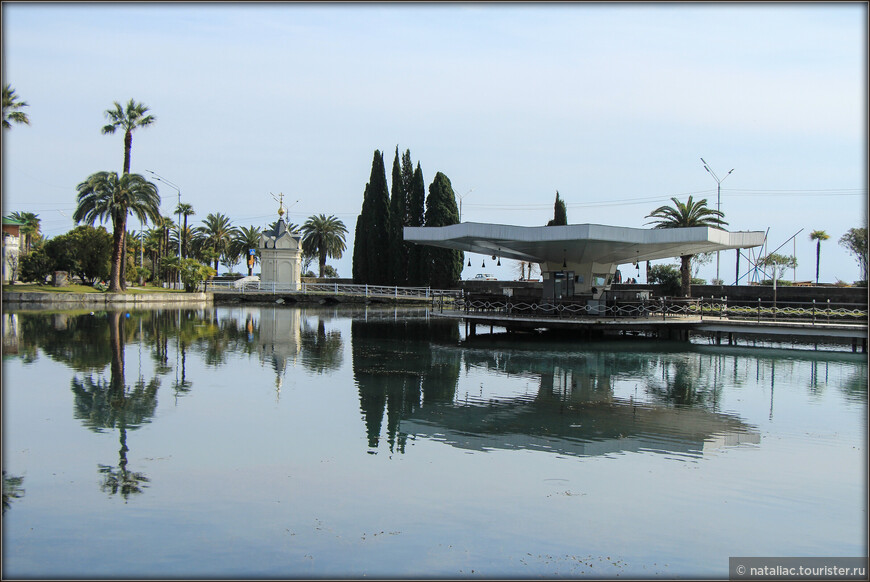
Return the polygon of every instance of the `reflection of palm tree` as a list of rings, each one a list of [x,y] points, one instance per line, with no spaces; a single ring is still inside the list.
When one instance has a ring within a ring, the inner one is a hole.
[[[11,505],[11,500],[22,498],[25,492],[22,486],[24,477],[8,475],[5,470],[2,470],[2,511],[4,514]]]
[[[101,490],[111,495],[120,492],[126,501],[130,494],[140,494],[147,485],[143,485],[151,480],[142,473],[128,471],[126,454],[129,450],[126,445],[126,429],[122,426],[120,433],[119,465],[117,471],[113,466],[98,464],[98,470],[103,476]]]
[[[336,370],[342,366],[343,344],[340,330],[331,330],[327,333],[325,329],[325,321],[319,317],[316,331],[311,328],[306,320],[300,333],[301,345],[301,362],[308,369],[319,374],[331,370]]]
[[[701,372],[699,368],[697,359],[675,359],[668,364],[667,360],[660,363],[664,368],[663,378],[665,386],[650,384],[647,389],[652,395],[665,402],[679,406],[686,406],[703,405],[707,403],[708,397],[712,396],[715,399],[718,386],[711,386],[712,392],[705,390],[699,390],[698,386],[701,385]]]
[[[119,492],[126,498],[130,493],[139,493],[143,483],[149,480],[141,473],[128,471],[126,455],[129,449],[126,444],[127,429],[134,429],[153,418],[156,407],[156,393],[159,385],[156,378],[147,384],[143,381],[137,383],[133,390],[128,393],[125,381],[125,320],[119,311],[108,313],[112,354],[110,381],[94,380],[90,376],[81,381],[74,377],[71,387],[75,395],[76,418],[85,419],[85,425],[98,433],[107,428],[119,428],[121,445],[118,471],[105,465],[99,465],[98,471],[105,476],[101,489],[112,494]]]

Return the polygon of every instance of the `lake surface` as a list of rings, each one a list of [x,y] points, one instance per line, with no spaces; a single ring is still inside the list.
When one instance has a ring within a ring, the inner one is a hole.
[[[866,354],[673,343],[642,339],[584,341],[528,336],[464,337],[463,326],[411,309],[242,306],[114,312],[4,312],[3,407],[3,577],[74,578],[222,577],[227,578],[350,577],[728,577],[728,556],[867,556],[867,361]]]

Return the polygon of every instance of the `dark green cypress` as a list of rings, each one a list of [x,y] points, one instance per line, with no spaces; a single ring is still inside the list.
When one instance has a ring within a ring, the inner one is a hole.
[[[407,253],[403,235],[403,228],[405,224],[407,192],[403,179],[400,162],[398,147],[396,147],[392,170],[392,180],[390,202],[390,257],[391,261],[390,268],[391,284],[403,286],[407,284]]]
[[[365,235],[364,217],[362,213],[358,216],[356,223],[354,238],[354,248],[352,262],[352,275],[354,283],[363,284],[367,282],[369,269],[368,262],[367,239]],[[369,188],[367,184],[365,192],[367,193]],[[362,206],[365,207],[365,200]]]
[[[390,250],[389,223],[389,197],[382,154],[379,150],[375,150],[373,159],[370,179],[366,186],[361,213],[358,218],[355,232],[353,276],[356,283],[364,283],[378,285],[389,285],[389,254]]]
[[[408,226],[423,226],[425,218],[425,200],[426,186],[419,161],[410,181],[408,197]],[[415,244],[410,245],[408,257],[408,286],[427,286],[428,278],[425,268],[425,247]]]
[[[567,225],[567,215],[565,203],[560,198],[558,190],[556,193],[556,198],[554,206],[554,218],[548,222],[547,226]]]
[[[459,217],[453,189],[449,179],[443,173],[438,172],[429,188],[429,195],[426,200],[425,226],[429,227],[446,226],[459,223]],[[427,247],[425,264],[429,274],[429,285],[434,288],[452,288],[460,278],[463,266],[464,256],[463,251]]]

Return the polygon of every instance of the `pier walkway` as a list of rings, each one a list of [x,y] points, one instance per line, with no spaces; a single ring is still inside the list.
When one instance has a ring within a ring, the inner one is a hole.
[[[510,331],[561,330],[586,335],[644,335],[667,339],[688,340],[690,334],[710,334],[718,344],[725,340],[730,344],[740,336],[775,336],[811,341],[835,340],[850,343],[853,351],[867,352],[868,314],[866,305],[841,305],[834,307],[812,304],[794,304],[778,305],[759,301],[757,305],[731,305],[713,298],[663,299],[606,306],[593,302],[584,304],[571,302],[557,303],[515,301],[505,298],[484,298],[478,297],[439,306],[434,313],[438,316],[459,319],[465,322],[467,335],[476,335],[478,326],[489,327],[491,333],[496,326]]]

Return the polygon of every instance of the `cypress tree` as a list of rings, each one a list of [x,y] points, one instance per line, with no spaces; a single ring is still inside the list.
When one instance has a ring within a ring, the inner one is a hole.
[[[421,167],[418,161],[417,167],[413,172],[410,180],[408,200],[408,226],[423,226],[425,218],[425,201],[426,187]],[[428,278],[425,268],[425,247],[415,244],[411,244],[408,255],[408,284],[412,286],[424,286],[428,284]],[[403,172],[404,170],[404,159],[403,161]],[[410,158],[408,162],[410,167]]]
[[[352,276],[354,283],[361,284],[366,283],[368,279],[368,256],[367,239],[365,235],[364,217],[362,213],[357,218],[355,229],[354,240],[354,248],[352,262]],[[368,184],[365,191],[368,192]],[[365,207],[365,199],[362,207]]]
[[[403,236],[403,227],[405,226],[407,195],[407,189],[404,183],[400,163],[398,147],[396,147],[392,170],[392,181],[390,203],[390,255],[391,263],[390,268],[391,282],[395,285],[405,285],[407,281],[407,251]]]
[[[389,228],[390,220],[389,197],[382,154],[379,150],[375,150],[373,159],[370,179],[366,186],[362,208],[356,224],[353,263],[353,275],[355,283],[365,283],[377,285],[386,285],[390,283],[389,273],[390,235]]]
[[[429,188],[429,195],[426,200],[425,226],[432,227],[453,225],[459,222],[458,210],[453,189],[449,179],[443,173],[438,172]],[[426,247],[426,256],[425,267],[428,273],[429,285],[434,288],[448,288],[454,286],[459,279],[463,268],[464,255],[463,251],[430,247]]]
[[[566,207],[564,201],[560,199],[558,190],[556,193],[556,198],[554,206],[554,218],[547,223],[548,226],[568,225]]]

